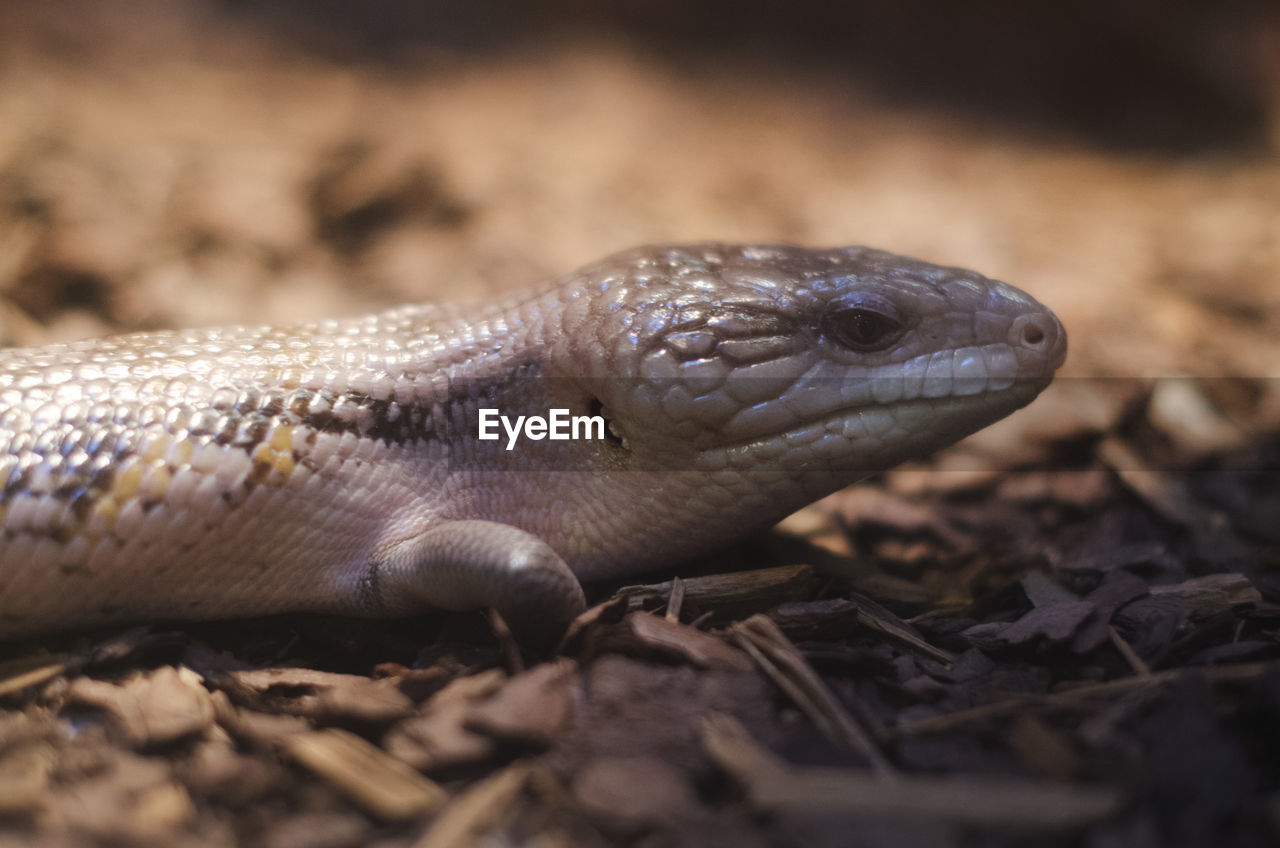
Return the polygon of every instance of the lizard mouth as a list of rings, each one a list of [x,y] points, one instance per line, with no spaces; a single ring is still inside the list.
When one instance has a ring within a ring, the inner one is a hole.
[[[908,459],[925,455],[953,443],[1031,402],[1050,383],[1051,377],[1018,379],[1006,387],[969,394],[902,400],[886,403],[862,403],[836,408],[791,427],[729,441],[698,451],[695,467],[706,471],[763,471],[768,472],[817,470],[848,473],[853,478],[870,475]]]

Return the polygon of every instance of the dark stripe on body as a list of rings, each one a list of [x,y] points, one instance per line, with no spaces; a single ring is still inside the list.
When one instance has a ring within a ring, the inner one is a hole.
[[[487,403],[497,405],[505,387],[532,374],[535,366],[527,364],[497,379],[451,384],[441,407],[443,421],[435,414],[436,404],[418,403],[402,404],[351,391],[338,394],[325,390],[269,388],[241,390],[235,402],[206,407],[171,406],[166,415],[165,433],[201,443],[206,441],[242,449],[251,456],[277,426],[303,427],[318,433],[341,435],[349,433],[390,446],[421,442],[448,441],[463,422],[456,420],[459,408]],[[98,498],[115,484],[116,469],[128,459],[139,456],[153,428],[139,428],[136,421],[111,418],[97,421],[64,420],[31,440],[16,432],[8,434],[8,456],[16,461],[0,487],[0,507],[29,492],[37,469],[50,456],[59,455],[65,460],[82,450],[87,458],[73,467],[63,467],[52,474],[53,488],[37,494],[71,502],[74,516],[81,522],[87,518]],[[263,481],[271,469],[256,467],[244,481],[248,491]],[[214,419],[219,426],[184,426],[200,420]],[[14,442],[38,442],[13,449]],[[294,451],[294,462],[303,462],[305,457]],[[335,411],[340,408],[349,410],[343,417]],[[155,502],[143,504],[144,511],[154,506]],[[23,460],[34,455],[38,461]]]

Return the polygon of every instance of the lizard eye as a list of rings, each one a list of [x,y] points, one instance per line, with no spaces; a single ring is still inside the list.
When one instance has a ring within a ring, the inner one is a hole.
[[[868,352],[883,350],[891,345],[901,337],[905,327],[896,317],[881,311],[864,307],[845,307],[829,313],[824,320],[824,330],[840,344],[855,351]]]

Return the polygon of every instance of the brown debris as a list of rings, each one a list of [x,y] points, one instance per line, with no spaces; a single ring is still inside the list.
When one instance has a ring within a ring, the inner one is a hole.
[[[955,659],[951,653],[930,644],[910,625],[879,604],[856,593],[851,593],[845,598],[799,603],[780,604],[770,616],[783,632],[796,639],[812,638],[817,632],[827,636],[837,635],[833,631],[851,632],[858,627],[862,627],[939,662],[950,663]]]
[[[361,815],[333,812],[313,812],[282,819],[269,825],[259,837],[258,842],[263,848],[297,848],[302,845],[308,848],[358,848],[369,844],[371,829],[367,820]]]
[[[1078,600],[1053,605],[1032,610],[1016,622],[1010,624],[992,623],[977,625],[965,632],[966,639],[976,647],[992,649],[1004,646],[1019,645],[1039,638],[1051,642],[1061,642],[1073,637],[1086,620],[1094,614],[1094,606],[1087,601]]]
[[[50,745],[43,743],[31,743],[6,751],[0,761],[0,815],[33,811],[41,805],[57,761],[56,750]]]
[[[405,717],[413,713],[414,703],[402,692],[395,678],[372,680],[366,677],[296,668],[279,668],[231,672],[230,676],[236,683],[276,701],[280,710],[294,715],[322,719],[344,718],[382,723]],[[301,690],[301,694],[295,694],[293,690]]]
[[[977,775],[938,777],[879,776],[856,771],[814,767],[800,768],[785,764],[752,740],[741,725],[723,716],[714,716],[704,726],[703,742],[714,761],[743,785],[754,805],[766,811],[805,811],[829,815],[884,817],[894,819],[933,819],[971,826],[1020,830],[1073,828],[1115,814],[1126,796],[1120,791],[1104,787],[1080,787],[1067,784],[1001,780]]]
[[[277,760],[238,752],[231,741],[220,735],[213,735],[199,743],[189,758],[182,763],[180,776],[184,784],[194,793],[204,798],[236,806],[249,805],[272,794],[281,792],[288,785],[288,776]]]
[[[536,746],[547,746],[561,725],[569,718],[577,687],[578,664],[567,658],[535,667],[512,677],[493,696],[470,707],[464,720],[466,728],[501,740]]]
[[[139,747],[161,744],[202,732],[213,724],[214,708],[210,695],[195,672],[183,667],[164,666],[148,674],[136,673],[119,685],[82,677],[71,680],[66,696],[74,702],[95,707],[109,713],[116,727],[131,745]]]
[[[1045,777],[1057,780],[1069,780],[1080,774],[1084,763],[1073,749],[1068,739],[1046,723],[1034,716],[1025,714],[1014,717],[1006,735],[1006,740],[1010,748],[1029,769]]]
[[[1031,706],[1062,708],[1073,710],[1086,710],[1091,709],[1086,699],[1108,697],[1203,678],[1209,683],[1226,684],[1257,681],[1271,669],[1267,663],[1241,663],[1204,669],[1182,669],[1121,678],[1102,683],[1066,682],[1054,694],[1021,696],[949,714],[934,716],[903,724],[888,731],[889,736],[942,732],[967,723],[1002,717]]]
[[[422,771],[431,771],[484,761],[492,756],[496,747],[493,739],[466,727],[473,706],[499,691],[507,677],[499,668],[475,675],[460,677],[441,689],[424,704],[418,714],[395,724],[388,732],[383,743],[386,750],[397,758]]]
[[[558,652],[567,655],[575,655],[584,651],[586,644],[590,642],[598,630],[597,624],[615,624],[622,620],[631,604],[631,597],[624,591],[588,608],[571,622],[558,647]]]
[[[734,626],[732,632],[738,642],[773,680],[814,723],[832,743],[860,753],[877,773],[893,773],[895,769],[879,750],[872,735],[845,708],[832,694],[803,656],[770,619],[758,615]]]
[[[368,813],[384,820],[399,821],[414,819],[438,809],[448,797],[441,787],[401,761],[394,758],[352,733],[336,728],[292,736],[283,743],[286,753],[304,766],[327,780]]]
[[[1110,621],[1121,609],[1148,594],[1148,584],[1127,572],[1115,572],[1108,575],[1094,591],[1082,599],[1037,573],[1024,578],[1024,589],[1037,606],[1013,623],[991,622],[972,627],[964,632],[965,638],[975,646],[990,650],[997,650],[1030,644],[1051,645],[1070,643],[1072,650],[1081,654],[1090,653],[1110,637]]]
[[[1151,424],[1166,433],[1186,452],[1199,454],[1228,449],[1240,443],[1246,435],[1242,428],[1216,407],[1212,398],[1204,391],[1202,382],[1189,379],[1166,379],[1158,381],[1153,388],[1148,401],[1148,412]]]
[[[310,721],[303,717],[281,713],[270,713],[234,707],[225,692],[219,691],[211,695],[218,724],[235,738],[268,750],[291,736],[313,729]]]
[[[65,737],[64,731],[46,710],[32,708],[24,712],[8,711],[0,712],[0,751],[32,743],[51,741]]]
[[[121,752],[105,755],[103,764],[92,774],[59,789],[46,799],[44,825],[52,834],[81,834],[97,842],[144,845],[181,842],[180,835],[195,823],[197,811],[186,789],[172,780],[169,769],[164,763]]]
[[[506,814],[512,801],[523,789],[530,776],[530,767],[517,763],[469,787],[445,806],[426,831],[413,844],[412,848],[451,848],[471,845]]]
[[[750,670],[753,666],[749,657],[716,637],[690,627],[645,613],[633,613],[626,616],[625,623],[642,653],[679,658],[698,667],[731,670]]]
[[[373,670],[373,676],[377,679],[392,679],[401,691],[414,702],[421,702],[448,684],[455,677],[455,672],[440,665],[433,665],[427,668],[409,668],[397,663],[388,663],[378,664]]]
[[[1199,500],[1189,486],[1177,475],[1151,468],[1133,447],[1114,437],[1102,444],[1099,455],[1133,494],[1140,498],[1157,514],[1167,521],[1184,528],[1191,534],[1197,554],[1209,561],[1232,563],[1252,559],[1248,546],[1238,539],[1226,514],[1212,505]]]
[[[1243,574],[1211,574],[1169,585],[1151,586],[1148,591],[1152,597],[1177,599],[1185,602],[1199,615],[1205,618],[1235,606],[1260,603],[1264,600],[1261,594]]]
[[[614,830],[633,830],[679,819],[694,804],[696,792],[686,772],[654,756],[637,756],[627,757],[605,756],[590,760],[578,771],[571,788],[574,799],[591,818]]]
[[[812,565],[787,565],[775,567],[681,579],[683,590],[681,609],[687,619],[690,611],[714,610],[721,615],[740,615],[767,608],[781,601],[805,596],[811,590],[816,580]],[[660,583],[623,587],[617,594],[626,598],[631,609],[652,602],[669,603],[674,589],[673,580]]]
[[[689,665],[639,659],[616,653],[601,656],[589,665],[582,684],[583,699],[576,709],[574,719],[563,728],[552,749],[543,756],[555,772],[573,774],[595,756],[626,757],[656,757],[691,774],[700,774],[707,766],[696,747],[701,718],[709,711],[727,711],[752,723],[768,724],[778,702],[777,689],[759,673],[695,668]],[[830,747],[824,738],[819,744]]]

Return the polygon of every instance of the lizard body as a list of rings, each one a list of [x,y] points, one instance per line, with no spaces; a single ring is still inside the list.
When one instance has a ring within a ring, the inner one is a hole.
[[[504,303],[469,307],[415,305],[360,318],[287,327],[236,327],[150,333],[0,352],[0,638],[118,620],[225,618],[294,610],[376,615],[495,606],[520,627],[561,628],[584,604],[579,581],[618,576],[721,546],[847,484],[955,441],[1028,403],[1046,386],[1065,355],[1066,335],[1054,315],[1022,291],[974,273],[858,247],[822,251],[776,245],[699,244],[640,248],[614,255]],[[516,448],[478,438],[479,409],[516,417],[559,409],[608,421],[606,438],[522,440]]]

